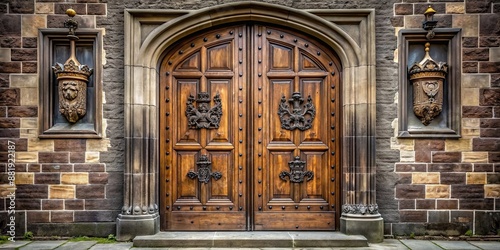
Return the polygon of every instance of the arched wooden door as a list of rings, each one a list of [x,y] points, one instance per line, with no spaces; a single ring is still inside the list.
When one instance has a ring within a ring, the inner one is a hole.
[[[256,24],[246,24],[209,30],[185,39],[169,49],[160,66],[160,191],[162,230],[333,230],[337,228],[340,203],[339,192],[340,188],[339,135],[339,94],[341,66],[336,56],[319,41],[300,33],[281,28]]]

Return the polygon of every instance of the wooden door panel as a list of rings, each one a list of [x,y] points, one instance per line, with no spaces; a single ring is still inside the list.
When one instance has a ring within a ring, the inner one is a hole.
[[[163,155],[160,159],[162,216],[162,229],[171,230],[241,230],[246,228],[246,196],[242,195],[246,192],[246,153],[243,142],[246,142],[246,131],[242,130],[246,123],[244,115],[247,103],[243,86],[244,82],[239,74],[245,73],[246,67],[238,62],[247,58],[239,48],[245,46],[244,26],[234,26],[219,29],[187,39],[175,46],[166,54],[161,66],[160,83],[162,91],[159,99],[165,102],[160,106],[160,121],[162,129],[160,148]]]
[[[174,118],[178,118],[177,119],[174,124],[176,123],[175,129],[177,133],[176,140],[177,144],[195,144],[200,145],[200,131],[192,130],[188,124],[188,119],[184,116],[180,114],[185,114],[187,107],[186,102],[187,104],[189,96],[196,96],[196,93],[198,93],[200,88],[200,79],[176,79],[174,78],[176,89],[180,91],[177,92],[176,99],[172,101],[177,104],[175,110],[179,112],[179,115]]]
[[[253,93],[255,99],[263,99],[262,103],[258,103],[255,108],[258,112],[255,122],[257,127],[263,126],[262,130],[256,130],[257,136],[261,136],[263,145],[254,148],[255,179],[254,184],[257,191],[254,203],[254,226],[256,230],[321,230],[334,229],[336,225],[335,220],[337,198],[336,171],[330,166],[335,165],[337,158],[331,151],[337,131],[335,129],[336,120],[333,113],[335,104],[331,105],[337,97],[337,91],[329,85],[337,77],[333,72],[337,70],[334,58],[320,45],[299,34],[290,33],[284,30],[256,25],[253,35],[256,39],[253,48],[257,59],[255,64],[256,86]],[[259,165],[264,165],[260,171]]]
[[[281,124],[280,119],[277,113],[281,102],[281,99],[284,98],[287,100],[290,98],[293,91],[293,79],[270,79],[270,88],[268,101],[269,109],[266,113],[271,124],[270,128],[271,128],[270,132],[272,136],[269,143],[271,144],[275,142],[284,143],[292,143],[293,139],[293,135],[292,131],[286,130],[281,128]]]
[[[198,151],[182,151],[178,150],[177,156],[174,160],[174,164],[178,167],[175,168],[178,182],[177,186],[174,193],[172,194],[175,199],[174,203],[180,203],[184,202],[195,203],[201,204],[201,199],[199,189],[197,188],[198,182],[187,177],[188,172],[195,169],[198,156]]]

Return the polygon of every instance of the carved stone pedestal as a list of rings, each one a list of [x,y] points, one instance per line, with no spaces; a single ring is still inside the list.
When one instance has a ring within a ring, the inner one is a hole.
[[[370,243],[379,243],[383,241],[383,237],[384,227],[383,219],[380,214],[358,215],[347,215],[343,214],[340,219],[340,231],[345,234],[350,235],[361,235],[365,236]]]
[[[153,235],[158,233],[160,229],[160,218],[158,213],[153,214],[141,215],[127,215],[119,214],[117,220],[117,240],[122,241],[126,241],[132,239],[136,236],[141,235]]]

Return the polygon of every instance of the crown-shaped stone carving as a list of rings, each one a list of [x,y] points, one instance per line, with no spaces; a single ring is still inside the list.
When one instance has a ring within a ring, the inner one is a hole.
[[[416,62],[409,68],[408,72],[410,76],[410,80],[414,79],[428,75],[436,76],[444,78],[448,71],[448,64],[445,62],[438,62],[431,58],[429,54],[430,48],[430,43],[425,43],[425,56],[420,62]]]
[[[61,78],[66,76],[75,77],[81,77],[81,80],[88,81],[89,77],[93,74],[93,69],[90,68],[86,65],[82,65],[77,61],[75,62],[71,57],[65,64],[57,63],[52,67],[54,72],[58,78]]]
[[[414,63],[408,70],[410,80],[413,85],[413,109],[415,114],[425,126],[429,125],[442,111],[444,84],[448,70],[448,66],[446,62],[438,62],[432,59],[429,54],[430,48],[430,43],[425,43],[425,57],[419,62]]]

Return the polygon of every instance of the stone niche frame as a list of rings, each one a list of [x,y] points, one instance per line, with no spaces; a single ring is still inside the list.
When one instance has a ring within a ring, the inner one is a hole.
[[[383,238],[383,220],[376,205],[375,182],[375,168],[376,94],[375,13],[374,9],[330,10],[300,10],[278,5],[249,1],[214,6],[197,10],[162,10],[128,9],[124,11],[125,24],[125,135],[124,204],[117,220],[117,239],[122,240],[129,240],[138,235],[151,235],[159,232],[160,222],[158,207],[159,199],[159,141],[159,73],[158,68],[166,49],[180,39],[199,31],[222,25],[241,22],[250,22],[269,23],[295,29],[321,40],[336,52],[342,62],[342,129],[341,165],[342,171],[342,203],[345,207],[358,209],[344,211],[340,219],[340,231],[347,234],[364,234],[370,242],[381,242]],[[365,212],[367,207],[376,208]]]
[[[56,52],[56,46],[63,46],[67,44],[68,51],[63,51],[62,54],[69,52],[68,29],[61,29],[40,29],[38,38],[40,51],[38,60],[39,64],[39,114],[38,125],[39,131],[38,136],[41,138],[102,138],[102,44],[102,30],[94,29],[76,29],[76,35],[80,38],[76,42],[76,56],[81,64],[86,64],[93,69],[93,73],[88,84],[93,86],[87,90],[87,114],[79,121],[74,124],[71,124],[65,120],[61,121],[60,115],[57,109],[58,105],[57,86],[57,80],[52,68],[56,62],[64,63],[68,58],[54,58],[54,55],[62,52]]]
[[[413,29],[401,30],[399,34],[399,92],[398,116],[399,124],[398,138],[461,138],[461,116],[461,29],[455,28],[443,28],[441,29],[434,29],[435,37],[429,41],[426,38],[427,31],[419,29]],[[424,44],[430,41],[430,56],[437,61],[446,61],[448,64],[448,73],[446,78],[443,99],[443,111],[427,126],[423,125],[418,119],[413,112],[413,89],[410,83],[408,73],[408,67],[416,61],[418,62],[424,57]],[[416,46],[420,46],[421,48],[415,49]]]

